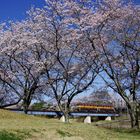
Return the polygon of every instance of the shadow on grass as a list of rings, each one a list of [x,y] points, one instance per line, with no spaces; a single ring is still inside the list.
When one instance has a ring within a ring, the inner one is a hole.
[[[70,137],[73,135],[68,132],[67,132],[61,130],[57,130],[57,133],[61,135],[63,137],[67,137],[65,136]]]
[[[23,140],[28,137],[30,136],[29,132],[25,131],[15,131],[15,133],[6,131],[7,130],[2,130],[4,131],[0,131],[0,140]]]

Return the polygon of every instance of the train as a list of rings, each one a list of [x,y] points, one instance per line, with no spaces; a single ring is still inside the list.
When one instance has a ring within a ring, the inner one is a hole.
[[[110,104],[106,105],[102,104],[102,105],[95,104],[83,103],[78,103],[75,105],[75,109],[73,110],[77,111],[82,112],[87,112],[102,113],[116,113],[116,111],[114,107],[112,106],[114,105],[108,105]]]

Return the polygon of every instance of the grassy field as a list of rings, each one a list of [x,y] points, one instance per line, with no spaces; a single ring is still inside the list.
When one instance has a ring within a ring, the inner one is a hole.
[[[92,124],[88,125],[88,124],[79,123],[75,122],[69,124],[65,124],[58,121],[60,120],[53,119],[41,118],[37,117],[18,114],[12,112],[0,110],[0,140],[140,140],[140,131],[133,131],[129,129],[107,129],[95,126]]]

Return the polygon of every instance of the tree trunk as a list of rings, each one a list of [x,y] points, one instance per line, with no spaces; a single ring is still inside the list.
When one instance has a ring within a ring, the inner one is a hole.
[[[64,114],[65,119],[65,123],[69,123],[69,112],[63,112]]]
[[[69,118],[70,106],[70,101],[68,100],[65,104],[65,111],[64,112],[65,116],[64,114],[65,118],[65,123],[69,123]]]
[[[28,106],[24,104],[23,106],[23,110],[26,115],[28,112]]]
[[[139,129],[139,113],[137,104],[133,103],[133,105],[128,105],[127,108],[128,106],[128,111],[130,116],[131,126],[131,128],[135,129]]]
[[[62,107],[61,103],[59,102],[58,101],[58,106],[60,110],[63,114],[65,119],[65,123],[69,123],[69,107],[66,103],[65,106],[66,107]]]
[[[25,94],[23,100],[23,110],[26,115],[28,113],[28,109],[30,105],[32,98],[33,97],[31,97],[34,92],[28,91],[30,92],[25,92]]]
[[[23,101],[23,110],[26,115],[28,113],[28,109],[30,104],[30,102],[27,98],[26,100],[26,96],[25,99]]]

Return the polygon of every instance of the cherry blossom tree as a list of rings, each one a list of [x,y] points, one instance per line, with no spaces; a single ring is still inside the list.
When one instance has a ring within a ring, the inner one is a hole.
[[[41,84],[40,80],[40,76],[43,75],[43,69],[40,63],[41,57],[42,47],[42,43],[38,38],[37,34],[35,33],[39,30],[37,27],[37,22],[33,23],[32,19],[28,19],[28,20],[20,22],[14,23],[10,23],[10,24],[6,29],[6,26],[4,31],[2,32],[0,40],[1,40],[1,55],[0,53],[1,59],[1,64],[0,69],[1,67],[1,74],[0,79],[4,84],[4,88],[5,86],[7,90],[5,90],[6,94],[6,96],[10,96],[7,94],[8,89],[11,95],[12,93],[14,97],[18,98],[18,102],[22,100],[22,104],[24,112],[27,113],[28,108],[30,104],[36,93],[37,91],[37,94],[40,90]]]
[[[98,73],[100,68],[98,65],[97,57],[98,57],[93,49],[91,42],[86,38],[84,36],[80,30],[76,28],[76,23],[73,17],[74,16],[74,12],[72,8],[76,7],[75,2],[59,1],[56,0],[52,1],[47,0],[47,5],[44,10],[38,9],[34,11],[32,15],[38,15],[38,12],[41,12],[42,20],[43,25],[45,21],[45,25],[43,29],[45,32],[49,32],[49,39],[47,36],[47,44],[52,50],[50,63],[44,60],[44,67],[46,74],[44,74],[46,85],[49,85],[51,96],[55,98],[59,108],[63,113],[66,122],[70,121],[69,120],[70,105],[74,97],[86,90],[91,86],[94,80]],[[36,16],[36,20],[41,17]],[[65,108],[64,106],[65,103]]]
[[[99,59],[101,63],[100,64],[103,68],[103,69],[109,77],[108,79],[101,75],[109,87],[110,87],[122,97],[126,103],[129,111],[131,122],[131,128],[139,128],[138,118],[139,106],[138,100],[137,100],[139,88],[139,76],[140,78],[139,71],[139,42],[139,14],[139,10],[140,12],[139,6],[136,6],[131,3],[127,3],[126,1],[114,0],[115,1],[106,0],[98,3],[97,2],[97,6],[93,6],[90,1],[91,8],[85,1],[84,5],[80,6],[80,11],[77,7],[75,11],[76,15],[72,17],[75,19],[74,21],[78,28],[78,32],[83,31],[82,33],[91,43],[94,50],[100,55]],[[83,4],[81,1],[80,5]],[[83,11],[84,8],[84,13]]]
[[[107,75],[108,75],[109,79],[106,79],[106,78],[102,76],[102,77],[109,87],[113,89],[116,92],[123,98],[126,103],[129,113],[131,121],[131,127],[134,128],[139,128],[138,115],[139,109],[138,94],[140,86],[139,85],[140,81],[139,77],[140,77],[140,54],[139,48],[140,34],[140,28],[139,24],[140,18],[139,14],[140,10],[139,7],[137,7],[131,4],[127,4],[123,5],[123,4],[118,7],[120,9],[116,9],[117,13],[117,18],[114,18],[116,16],[113,16],[113,18],[114,19],[107,22],[102,29],[102,33],[106,36],[107,40],[103,40],[101,33],[100,35],[100,39],[102,48],[100,52],[102,53],[103,57],[103,59],[102,66]],[[113,10],[115,6],[112,7],[112,3],[108,4]],[[119,4],[115,5],[118,6]]]

